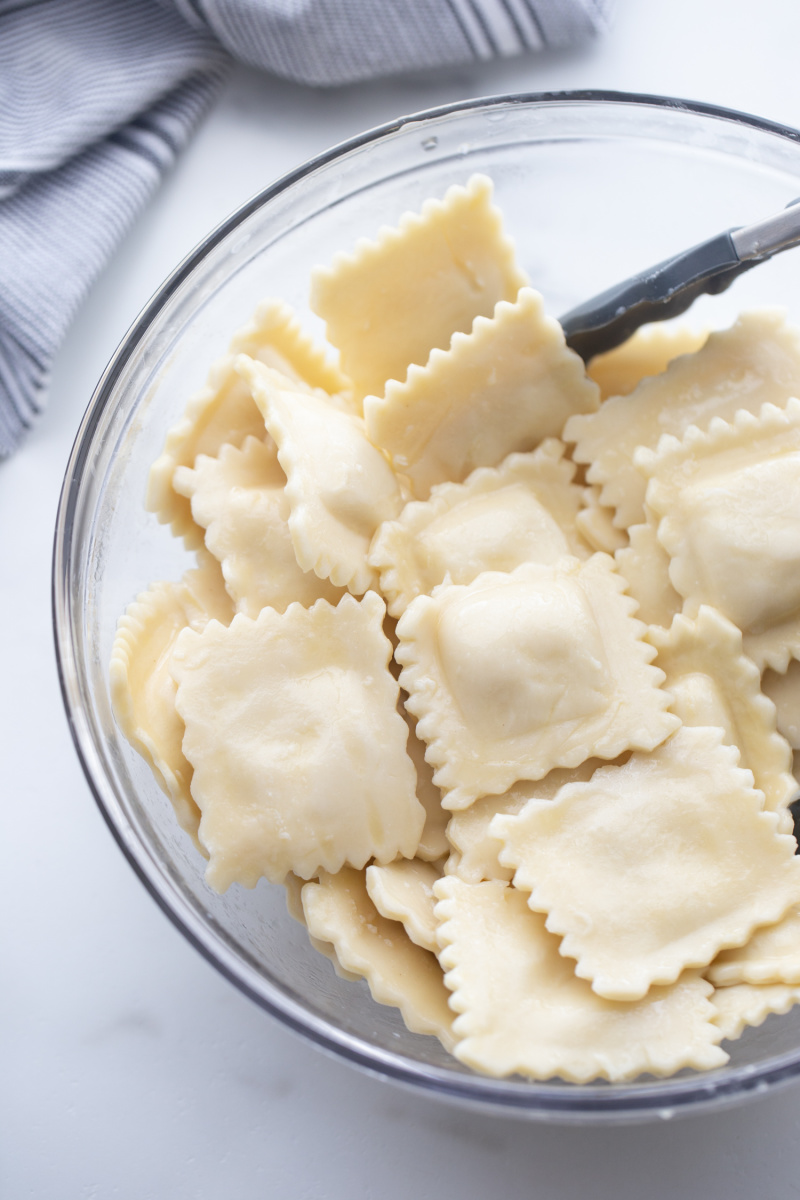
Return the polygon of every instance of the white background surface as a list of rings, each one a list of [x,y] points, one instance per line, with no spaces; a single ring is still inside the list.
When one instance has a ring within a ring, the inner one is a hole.
[[[135,315],[173,266],[209,229],[257,190],[313,154],[384,120],[439,103],[494,92],[592,87],[671,94],[728,105],[800,127],[800,7],[792,0],[620,0],[615,27],[607,37],[574,50],[449,73],[324,92],[307,91],[240,69],[190,147],[101,280],[75,323],[57,362],[48,414],[17,456],[0,467],[0,914],[0,1195],[6,1200],[96,1200],[216,1200],[369,1198],[523,1196],[537,1200],[711,1198],[777,1200],[800,1195],[795,1147],[800,1126],[800,1086],[722,1114],[646,1126],[596,1130],[550,1127],[473,1116],[366,1077],[305,1045],[240,995],[195,953],[157,909],[120,854],[93,803],[69,739],[56,678],[51,631],[49,581],[52,530],[61,478],[77,425],[103,367]]]

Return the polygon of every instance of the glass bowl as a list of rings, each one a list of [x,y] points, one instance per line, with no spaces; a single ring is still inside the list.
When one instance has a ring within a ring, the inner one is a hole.
[[[446,1054],[435,1040],[408,1033],[396,1011],[373,1003],[365,984],[340,981],[328,961],[311,949],[304,929],[287,914],[284,890],[263,880],[252,892],[235,886],[218,896],[204,884],[203,864],[144,763],[120,735],[110,708],[108,663],[117,620],[134,596],[154,580],[179,577],[195,561],[142,506],[148,470],[190,395],[202,385],[209,367],[264,295],[281,296],[296,308],[311,329],[320,325],[306,307],[310,270],[333,255],[479,170],[489,174],[523,264],[552,314],[559,314],[635,271],[724,229],[769,215],[800,195],[800,133],[742,114],[672,99],[603,93],[565,93],[480,99],[408,117],[335,148],[266,189],[217,229],[172,274],[131,329],[104,374],[85,414],[67,469],[57,521],[54,554],[54,620],[62,689],[75,744],[101,811],[132,866],[171,920],[222,973],[269,1012],[320,1046],[380,1076],[495,1113],[563,1121],[638,1120],[715,1107],[765,1090],[800,1074],[800,1007],[730,1043],[731,1061],[723,1070],[615,1085],[499,1080],[476,1075]],[[688,315],[698,325],[727,326],[744,307],[778,304],[800,317],[800,258],[786,253],[746,274],[723,296],[701,299]]]

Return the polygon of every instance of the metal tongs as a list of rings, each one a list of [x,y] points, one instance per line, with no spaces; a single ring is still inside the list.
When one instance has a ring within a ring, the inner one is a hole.
[[[777,253],[800,243],[800,201],[799,197],[777,214],[748,226],[731,229],[666,260],[611,288],[567,313],[560,321],[568,344],[585,361],[622,343],[643,324],[668,319],[685,311],[699,295],[721,293],[741,274]]]

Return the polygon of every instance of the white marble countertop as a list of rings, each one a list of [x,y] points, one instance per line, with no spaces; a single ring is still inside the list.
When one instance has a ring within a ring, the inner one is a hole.
[[[158,910],[122,857],[94,805],[70,741],[57,682],[51,631],[49,578],[52,531],[63,470],[82,412],[108,358],[138,311],[173,266],[209,229],[257,190],[310,156],[370,126],[414,110],[479,94],[521,90],[599,88],[669,94],[715,102],[800,127],[797,48],[800,44],[800,8],[791,0],[670,0],[619,0],[615,27],[608,37],[574,50],[447,73],[325,92],[304,90],[240,69],[148,211],[141,218],[79,315],[57,361],[48,414],[18,454],[0,467],[0,658],[2,974],[0,1001],[0,1195],[11,1200],[206,1200],[284,1196],[297,1200],[454,1195],[532,1196],[539,1200],[664,1200],[675,1197],[777,1200],[800,1194],[792,1153],[800,1124],[800,1085],[724,1113],[668,1123],[611,1129],[560,1128],[480,1117],[398,1090],[318,1053],[257,1008],[204,962]]]

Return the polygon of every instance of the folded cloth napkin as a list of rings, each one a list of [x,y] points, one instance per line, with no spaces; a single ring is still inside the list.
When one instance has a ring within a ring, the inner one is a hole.
[[[455,64],[575,42],[605,27],[606,0],[331,0],[0,0],[0,457],[11,454],[42,408],[52,359],[82,299],[214,97],[232,55],[294,81],[314,85],[333,85],[442,64]]]

